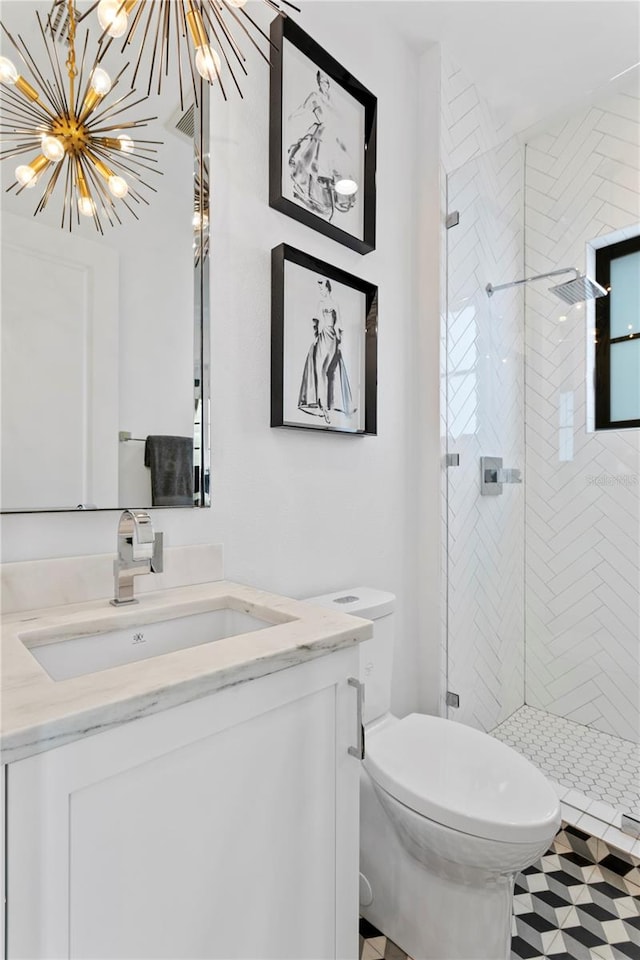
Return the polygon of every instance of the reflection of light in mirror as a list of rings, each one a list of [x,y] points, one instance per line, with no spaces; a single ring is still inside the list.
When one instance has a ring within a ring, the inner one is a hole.
[[[23,57],[22,48],[28,52],[36,32],[36,25],[29,27],[30,17],[21,23],[33,37],[20,33],[15,40],[3,23],[4,33],[19,55],[31,79],[20,76],[15,65],[7,58],[0,58],[0,99],[6,119],[0,132],[3,149],[0,156],[5,159],[25,157],[29,162],[19,164],[16,170],[16,181],[8,186],[7,193],[33,187],[40,176],[47,171],[47,183],[34,213],[41,215],[58,185],[57,195],[62,196],[61,228],[72,227],[76,201],[83,216],[92,216],[98,233],[104,232],[100,220],[103,214],[112,225],[122,222],[112,198],[124,200],[124,205],[138,219],[134,210],[124,199],[130,191],[121,173],[124,169],[132,173],[141,186],[147,187],[142,171],[159,172],[135,158],[123,169],[121,165],[122,141],[106,135],[115,129],[109,121],[130,107],[115,108],[126,99],[127,94],[108,107],[104,100],[121,78],[122,69],[113,81],[103,65],[104,51],[98,51],[93,62],[85,65],[88,35],[85,39],[79,70],[76,61],[76,12],[73,0],[57,0],[67,8],[65,76],[51,37],[55,35],[52,28],[48,31],[36,9],[35,19],[49,64],[53,71],[53,83],[44,74],[32,56]],[[154,118],[127,121],[121,125],[136,131]],[[134,188],[130,195],[136,203],[141,199]],[[155,153],[155,149],[144,147],[145,153]],[[42,153],[32,157],[39,144]]]
[[[149,113],[158,113],[172,135],[165,138],[161,176],[157,176],[157,201],[140,209],[131,195],[139,187],[136,177],[127,171],[150,160],[152,141],[140,141],[123,112],[114,117],[113,128],[101,135],[126,167],[119,167],[103,152],[98,156],[112,173],[129,182],[129,195],[113,204],[131,203],[139,213],[105,236],[94,237],[93,216],[102,214],[103,195],[94,193],[94,181],[87,175],[86,184],[94,196],[83,196],[78,211],[79,188],[73,184],[73,234],[59,229],[60,215],[52,201],[37,219],[32,214],[38,198],[55,169],[40,144],[52,127],[35,123],[31,154],[8,161],[8,178],[13,180],[13,168],[41,154],[49,164],[38,178],[30,168],[25,179],[38,181],[35,190],[2,194],[1,304],[2,334],[2,507],[14,510],[76,508],[79,503],[96,505],[97,509],[152,505],[150,470],[143,461],[146,435],[196,436],[199,491],[206,489],[208,476],[208,388],[194,351],[194,316],[199,327],[199,305],[194,303],[194,237],[206,243],[206,237],[193,231],[192,216],[208,202],[194,174],[194,139],[202,128],[196,112],[192,138],[172,134],[176,95],[168,89],[165,98],[155,99]],[[114,80],[112,99],[128,93],[117,84],[116,47],[100,64]],[[31,49],[37,51],[26,18],[15,26]],[[82,104],[90,73],[85,62],[85,76],[75,99]],[[141,443],[119,443],[121,429],[128,429]],[[124,185],[101,178],[109,197]],[[194,426],[194,399],[200,406],[201,422]],[[5,430],[5,411],[12,409],[11,430]],[[47,463],[45,475],[38,466]]]
[[[195,58],[195,65],[197,70],[201,77],[211,83],[213,83],[219,78],[221,67],[221,62],[220,58],[214,49],[209,45],[205,46],[197,47]]]
[[[104,97],[111,89],[112,83],[108,73],[104,69],[97,67],[93,72],[91,77],[90,86],[99,96]]]

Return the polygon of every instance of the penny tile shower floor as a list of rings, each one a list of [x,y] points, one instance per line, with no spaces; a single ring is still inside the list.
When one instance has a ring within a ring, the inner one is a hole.
[[[577,828],[564,825],[546,855],[518,876],[516,880],[512,926],[511,960],[640,960],[640,862],[628,853],[609,848],[603,841],[590,836]],[[365,920],[360,920],[360,960],[411,960],[405,952]]]

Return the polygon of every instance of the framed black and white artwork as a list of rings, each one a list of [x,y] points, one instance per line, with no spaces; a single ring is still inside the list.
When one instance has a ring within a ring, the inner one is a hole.
[[[372,284],[282,243],[272,251],[272,294],[271,425],[355,434],[376,434],[377,416],[377,332],[378,288]]]
[[[375,248],[376,208],[376,133],[377,99],[326,51],[289,18],[276,18],[271,24],[272,58],[270,98],[270,203],[272,207],[364,255]]]

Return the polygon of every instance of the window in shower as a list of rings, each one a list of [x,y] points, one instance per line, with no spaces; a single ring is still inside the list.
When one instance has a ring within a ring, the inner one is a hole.
[[[640,427],[640,237],[634,237],[596,250],[596,280],[609,290],[609,295],[596,300],[596,337],[595,430]]]

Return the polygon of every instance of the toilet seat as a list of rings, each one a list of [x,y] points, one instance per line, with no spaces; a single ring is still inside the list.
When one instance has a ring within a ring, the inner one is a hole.
[[[373,780],[390,795],[417,813],[444,826],[481,838],[524,843],[544,839],[553,834],[559,818],[559,802],[555,791],[541,772],[517,752],[489,735],[450,720],[419,714],[412,714],[371,732],[367,738],[364,766]]]

